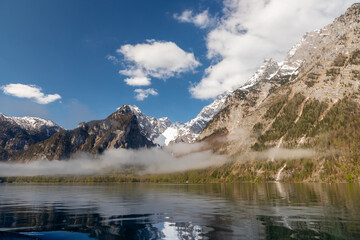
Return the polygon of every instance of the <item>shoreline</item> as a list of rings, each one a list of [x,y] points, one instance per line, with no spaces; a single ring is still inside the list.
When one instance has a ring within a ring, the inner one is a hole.
[[[23,177],[5,177],[6,180],[0,181],[0,185],[4,184],[59,184],[63,185],[72,184],[130,184],[161,184],[182,185],[217,184],[240,184],[244,183],[253,184],[270,184],[268,183],[277,184],[299,184],[303,183],[312,184],[360,184],[360,181],[353,181],[349,182],[345,181],[277,181],[273,180],[263,181],[226,181],[222,180],[214,181],[200,181],[196,182],[188,181],[172,181],[150,180],[144,180],[140,178],[134,177],[130,177],[133,179],[126,181],[125,179],[121,179],[117,181],[104,180],[102,181],[96,180],[92,181],[88,179],[95,176],[82,177],[76,176],[67,177],[61,176],[63,177],[43,176],[27,177],[21,176]],[[101,176],[102,179],[105,176]]]

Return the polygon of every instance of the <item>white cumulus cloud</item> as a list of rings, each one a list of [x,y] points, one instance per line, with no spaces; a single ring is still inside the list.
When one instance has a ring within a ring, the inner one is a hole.
[[[147,86],[151,84],[151,79],[145,76],[141,76],[137,77],[135,76],[131,78],[127,78],[124,80],[128,85],[133,86]]]
[[[330,23],[337,17],[341,15],[355,0],[286,0],[224,0],[223,15],[218,21],[217,25],[207,34],[206,39],[208,53],[207,56],[213,63],[206,69],[203,77],[200,82],[190,88],[190,91],[195,98],[204,99],[213,98],[225,91],[231,89],[241,86],[257,69],[261,65],[265,59],[273,58],[278,61],[282,61],[289,49],[299,41],[306,32],[321,28]],[[176,17],[184,22],[191,22],[194,16],[192,12],[184,12],[183,14]]]
[[[216,23],[216,19],[210,16],[208,10],[204,10],[204,11],[198,14],[194,14],[192,10],[186,10],[180,14],[174,14],[173,17],[180,22],[187,23],[192,23],[196,26],[203,29],[206,28],[214,26]]]
[[[151,40],[146,40],[148,42],[134,45],[126,44],[116,51],[124,56],[126,69],[120,70],[119,73],[129,77],[124,80],[128,85],[135,86],[146,86],[151,84],[151,77],[159,78],[164,80],[181,73],[191,71],[201,64],[195,59],[194,53],[186,52],[179,47],[173,42],[167,42]]]
[[[47,104],[55,101],[61,99],[61,96],[58,94],[45,94],[43,93],[41,88],[37,86],[33,85],[28,85],[18,83],[14,84],[10,84],[2,86],[1,85],[1,89],[5,95],[11,95],[20,98],[27,98],[32,100],[40,104]]]
[[[136,93],[135,97],[138,101],[142,101],[147,98],[151,95],[153,96],[157,96],[159,94],[152,88],[148,88],[150,89],[135,89],[134,92]]]

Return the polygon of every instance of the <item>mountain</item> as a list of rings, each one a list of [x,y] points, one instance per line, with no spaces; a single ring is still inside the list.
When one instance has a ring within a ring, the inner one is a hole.
[[[133,105],[129,107],[132,112],[136,117],[139,125],[140,132],[144,136],[150,141],[159,146],[165,146],[175,142],[183,142],[190,143],[194,142],[200,133],[207,123],[216,113],[220,111],[226,98],[230,92],[228,92],[219,96],[209,105],[204,107],[198,115],[193,119],[186,123],[173,122],[167,117],[157,119],[153,117],[145,115],[137,106]]]
[[[9,117],[3,114],[0,114],[0,160],[3,161],[10,159],[29,147],[34,144],[45,140],[63,129],[51,121],[40,118],[34,117]]]
[[[301,157],[301,162],[293,163],[280,161],[274,162],[272,157],[267,157],[273,166],[269,168],[280,170],[270,173],[268,164],[259,163],[248,166],[248,175],[253,179],[260,178],[274,179],[328,180],[334,178],[343,180],[360,179],[359,173],[360,123],[360,2],[351,6],[344,14],[322,29],[308,33],[288,53],[283,62],[278,64],[278,70],[267,79],[256,83],[247,88],[235,90],[227,99],[222,109],[207,125],[199,136],[199,140],[206,141],[212,139],[222,139],[214,148],[215,152],[228,154],[238,161],[247,153],[252,153],[251,157],[258,156],[270,149],[312,149],[315,153],[309,157]],[[244,174],[245,167],[240,164],[229,170],[235,174]],[[290,159],[285,156],[279,156],[283,159]]]
[[[118,148],[135,149],[143,147],[151,147],[155,145],[142,134],[138,120],[131,107],[127,105],[124,105],[104,120],[97,120],[79,124],[78,127],[72,130],[62,131],[55,134],[48,139],[31,146],[20,155],[17,159],[21,161],[26,161],[40,159],[46,159],[51,160],[55,159],[59,160],[72,158],[77,154],[81,152],[85,152],[93,154],[100,154],[107,149],[114,148]]]
[[[143,114],[137,106],[130,106],[131,110],[137,117],[142,134],[147,137],[148,140],[151,141],[159,146],[165,146],[174,143],[182,142],[189,143],[194,143],[206,125],[222,108],[227,98],[234,90],[230,90],[220,95],[211,103],[203,108],[195,118],[185,123],[173,122],[166,117],[157,119]],[[265,61],[263,65],[259,69],[246,83],[242,85],[239,89],[246,89],[260,81],[270,80],[274,74],[279,70],[279,64],[275,61],[271,59]]]

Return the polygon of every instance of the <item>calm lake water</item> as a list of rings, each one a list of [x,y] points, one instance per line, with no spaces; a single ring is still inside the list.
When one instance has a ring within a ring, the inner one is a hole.
[[[13,233],[20,234],[18,239],[212,239],[360,239],[360,186],[356,184],[290,184],[268,183],[266,184],[222,184],[186,185],[144,184],[53,185],[34,185],[0,184],[0,239],[12,239]]]

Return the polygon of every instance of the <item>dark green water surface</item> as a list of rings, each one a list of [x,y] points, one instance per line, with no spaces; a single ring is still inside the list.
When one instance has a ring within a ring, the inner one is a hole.
[[[240,184],[171,185],[159,184],[138,184],[65,185],[36,185],[0,184],[0,239],[196,239],[356,239],[360,239],[360,184],[283,184],[277,183],[255,184],[246,183]]]

